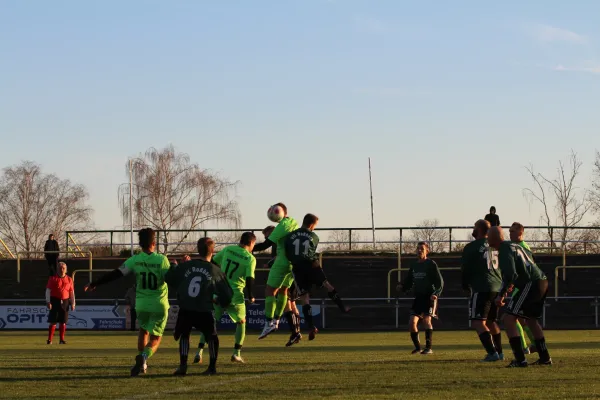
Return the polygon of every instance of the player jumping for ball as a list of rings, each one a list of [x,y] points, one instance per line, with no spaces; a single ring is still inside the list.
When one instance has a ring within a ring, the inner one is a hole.
[[[138,349],[139,353],[135,358],[136,363],[131,370],[131,376],[137,376],[141,372],[146,372],[148,359],[156,352],[160,344],[168,318],[169,303],[168,298],[168,288],[164,278],[170,267],[170,263],[164,255],[156,253],[156,234],[150,227],[138,231],[139,242],[142,252],[127,259],[122,266],[104,275],[98,279],[85,286],[84,291],[93,291],[96,287],[118,279],[133,272],[136,280],[136,310],[140,328],[138,339]]]
[[[432,260],[428,258],[429,248],[427,242],[419,242],[417,246],[417,260],[411,264],[408,274],[404,282],[398,285],[398,291],[402,291],[407,292],[413,288],[415,296],[410,312],[409,323],[409,330],[412,341],[415,347],[411,354],[420,353],[424,355],[432,354],[432,343],[433,327],[431,322],[431,318],[436,316],[437,308],[437,301],[443,289],[444,282],[437,264]],[[426,346],[424,350],[421,350],[418,327],[420,320],[425,327],[426,337]]]
[[[312,309],[310,305],[310,291],[313,285],[327,288],[329,298],[335,302],[342,312],[348,312],[350,309],[346,307],[335,289],[329,282],[320,264],[316,250],[319,242],[319,238],[314,230],[318,223],[318,217],[312,214],[306,214],[303,220],[302,227],[289,234],[285,237],[284,244],[286,257],[292,263],[294,279],[299,291],[299,300],[302,305],[302,309],[305,320],[310,329],[309,340],[313,340],[318,332],[318,330],[314,325],[312,313]],[[286,346],[290,346],[297,342],[297,336],[301,334],[298,331],[296,334],[292,334]]]

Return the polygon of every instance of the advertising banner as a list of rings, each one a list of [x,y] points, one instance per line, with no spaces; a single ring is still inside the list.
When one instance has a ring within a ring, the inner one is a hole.
[[[70,311],[67,326],[68,328],[73,329],[108,330],[120,330],[125,329],[126,317],[126,313],[125,306],[116,306],[82,305],[76,307],[76,311]],[[32,306],[12,305],[4,306],[0,306],[0,329],[47,329],[48,325],[47,319],[48,313],[48,309],[44,306]]]

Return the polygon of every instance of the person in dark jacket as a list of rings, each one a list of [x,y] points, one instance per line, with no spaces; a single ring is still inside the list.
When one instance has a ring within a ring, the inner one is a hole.
[[[50,234],[46,242],[44,247],[45,257],[48,263],[49,272],[49,276],[53,276],[56,275],[57,267],[57,263],[59,256],[58,251],[61,251],[58,243],[55,239],[53,234]]]
[[[484,219],[489,222],[491,227],[496,226],[500,226],[500,221],[499,217],[496,213],[496,208],[492,205],[490,208],[490,213],[486,215]]]

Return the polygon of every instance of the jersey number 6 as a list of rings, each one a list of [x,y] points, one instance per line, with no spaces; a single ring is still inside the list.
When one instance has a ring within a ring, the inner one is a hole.
[[[201,284],[202,278],[201,276],[195,276],[190,282],[188,288],[188,293],[189,297],[194,298],[198,296],[200,292],[201,288]]]

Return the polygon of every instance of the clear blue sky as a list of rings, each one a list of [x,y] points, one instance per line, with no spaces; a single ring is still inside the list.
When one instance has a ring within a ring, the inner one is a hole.
[[[322,227],[370,226],[367,156],[373,159],[376,226],[410,226],[426,218],[438,218],[442,224],[471,224],[494,204],[504,222],[538,223],[538,209],[530,209],[520,191],[530,183],[524,167],[532,162],[538,170],[552,175],[558,161],[574,149],[585,162],[580,186],[589,186],[600,124],[600,1],[459,1],[447,2],[324,0],[288,1],[32,1],[0,1],[0,167],[31,159],[43,165],[44,170],[88,186],[98,229],[122,225],[118,208],[117,186],[126,181],[125,161],[152,146],[161,147],[171,144],[190,155],[194,161],[242,183],[238,194],[245,227],[264,227],[268,205],[283,200],[297,219],[308,211],[320,215]]]

